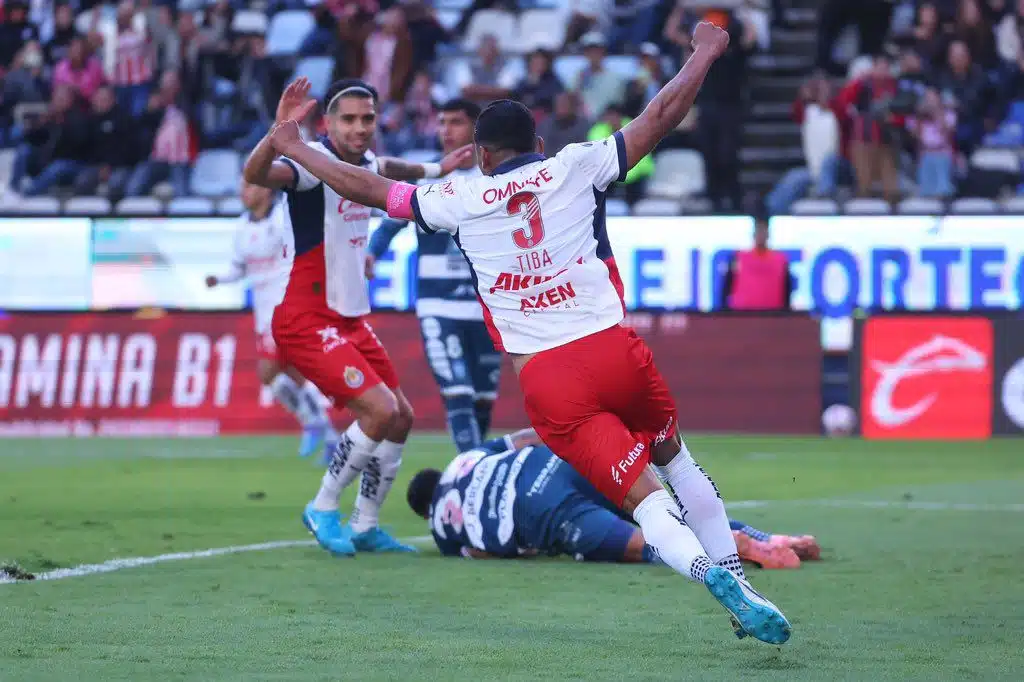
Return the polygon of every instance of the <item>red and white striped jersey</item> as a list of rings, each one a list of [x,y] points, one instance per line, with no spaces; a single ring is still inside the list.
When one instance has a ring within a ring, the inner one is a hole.
[[[165,162],[169,164],[186,164],[190,162],[190,152],[188,122],[187,118],[182,110],[172,104],[166,110],[154,140],[154,145],[151,156],[153,160]]]
[[[478,177],[462,176],[416,189],[411,203],[418,226],[429,232],[440,230],[449,232],[470,263],[477,292],[483,305],[485,318],[496,346],[511,353],[534,353],[562,345],[614,326],[623,320],[622,282],[612,254],[605,223],[605,192],[613,181],[622,181],[628,171],[624,140],[620,132],[604,140],[570,145],[551,159],[539,154],[525,154],[502,163],[492,174]]]
[[[130,29],[117,33],[114,58],[114,68],[111,80],[115,86],[127,86],[145,84],[152,81],[154,69],[153,65],[154,55],[153,47],[146,33],[135,29]]]

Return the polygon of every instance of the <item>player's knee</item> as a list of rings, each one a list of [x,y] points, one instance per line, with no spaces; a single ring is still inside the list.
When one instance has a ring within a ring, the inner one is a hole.
[[[264,385],[269,385],[273,380],[281,371],[277,364],[270,360],[264,359],[259,359],[257,365],[257,372],[261,382]]]
[[[412,428],[414,420],[414,413],[413,408],[407,399],[402,395],[397,395],[397,410],[392,423],[392,428],[398,438],[404,439],[408,435]]]
[[[359,398],[360,406],[360,416],[359,421],[360,427],[372,440],[381,441],[388,437],[392,432],[400,411],[397,399],[393,392],[386,387],[382,385],[369,390]]]

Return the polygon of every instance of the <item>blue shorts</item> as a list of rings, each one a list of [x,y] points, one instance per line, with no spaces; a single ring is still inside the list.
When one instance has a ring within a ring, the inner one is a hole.
[[[612,503],[562,459],[553,461],[542,458],[534,464],[532,456],[518,478],[514,512],[519,544],[550,555],[566,554],[578,560],[610,562],[623,561],[629,541],[636,529]]]
[[[501,354],[495,350],[484,322],[477,320],[456,320],[439,317],[421,317],[420,324],[426,358],[443,397],[469,394],[475,400],[496,400],[501,366]]]

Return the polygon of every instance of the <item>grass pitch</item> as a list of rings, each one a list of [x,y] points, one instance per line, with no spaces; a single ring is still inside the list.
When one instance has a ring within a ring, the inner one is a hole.
[[[824,545],[824,560],[790,572],[751,571],[754,583],[780,605],[794,624],[793,640],[781,648],[733,638],[725,615],[705,590],[660,567],[584,565],[565,560],[481,561],[441,559],[428,545],[420,556],[360,556],[353,560],[333,559],[315,547],[301,546],[185,560],[55,581],[0,584],[0,680],[526,680],[1020,680],[1024,659],[1021,635],[1024,630],[1024,440],[960,444],[898,444],[810,439],[694,437],[688,443],[732,503],[731,515],[768,530],[815,533]],[[295,438],[222,438],[210,440],[64,440],[0,441],[0,557],[36,573],[106,561],[304,537],[299,512],[318,484],[320,470],[294,456]],[[408,450],[401,477],[384,512],[384,522],[402,537],[423,536],[427,528],[404,505],[405,483],[420,466],[445,464],[451,450],[441,437],[419,436]]]

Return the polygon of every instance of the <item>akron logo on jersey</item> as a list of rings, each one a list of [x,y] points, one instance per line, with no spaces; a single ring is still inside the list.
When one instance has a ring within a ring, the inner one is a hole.
[[[347,386],[353,389],[359,388],[364,383],[364,376],[362,372],[355,367],[347,366],[344,371],[344,379]]]

